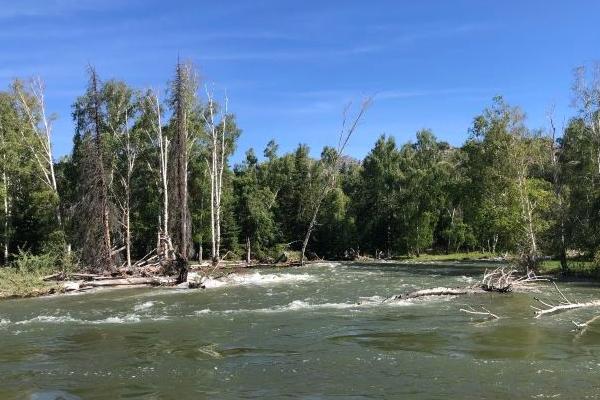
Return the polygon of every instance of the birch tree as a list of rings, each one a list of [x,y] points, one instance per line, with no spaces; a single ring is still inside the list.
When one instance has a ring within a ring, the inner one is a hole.
[[[8,261],[9,251],[9,221],[10,217],[9,206],[9,195],[8,186],[9,184],[7,170],[7,158],[5,150],[7,144],[3,130],[3,126],[0,125],[0,144],[2,151],[2,191],[1,193],[3,201],[3,256],[2,260],[4,265]]]
[[[0,169],[1,177],[0,196],[2,200],[2,265],[8,262],[10,247],[10,229],[11,209],[10,186],[10,172],[14,155],[10,149],[14,150],[14,142],[16,127],[16,111],[14,107],[13,97],[6,93],[0,93],[0,158],[1,162]]]
[[[202,115],[208,127],[209,140],[210,158],[207,162],[211,186],[210,190],[211,238],[212,251],[211,253],[213,262],[217,264],[220,258],[221,223],[220,219],[221,213],[222,177],[224,165],[225,144],[224,135],[226,131],[227,123],[227,112],[228,102],[226,97],[225,104],[225,113],[222,119],[222,128],[219,134],[218,123],[216,120],[216,105],[210,91],[206,88],[206,93],[208,100],[207,108],[208,112]]]
[[[573,103],[579,110],[580,116],[586,123],[594,147],[595,159],[597,174],[600,180],[600,62],[595,64],[590,68],[586,68],[585,66],[581,66],[575,69],[575,77],[573,85],[573,90],[574,96]]]
[[[232,116],[228,111],[228,96],[224,95],[223,107],[219,107],[209,87],[205,86],[207,101],[202,117],[204,122],[207,136],[207,146],[209,154],[206,159],[207,167],[210,179],[210,193],[211,251],[213,263],[217,264],[220,260],[223,201],[223,178],[228,159],[234,149],[235,142],[240,133]]]
[[[28,148],[35,160],[39,169],[40,178],[56,197],[55,207],[56,218],[58,223],[62,228],[62,219],[60,205],[60,199],[57,187],[56,175],[54,169],[54,161],[52,147],[52,123],[55,117],[47,115],[45,101],[45,83],[38,77],[30,78],[27,83],[17,80],[13,81],[13,90],[18,101],[20,111],[28,122],[32,135],[27,135],[27,130],[23,127],[20,131],[22,136],[23,142]]]
[[[113,255],[124,248],[126,255],[126,264],[129,269],[133,265],[131,256],[132,246],[131,213],[131,182],[139,152],[140,140],[132,129],[131,122],[135,118],[137,111],[137,106],[134,101],[134,92],[123,82],[110,80],[102,88],[103,96],[106,106],[106,122],[107,130],[112,138],[113,157],[115,161],[111,165],[111,171],[115,171],[115,178],[113,172],[109,172],[111,183],[109,187],[120,212],[119,223],[123,233],[123,247],[111,251]]]
[[[157,218],[158,222],[157,239],[157,253],[162,260],[168,262],[173,261],[174,257],[174,250],[169,232],[169,173],[168,169],[169,163],[169,149],[171,142],[168,136],[163,131],[161,102],[156,92],[150,89],[143,98],[143,112],[142,119],[147,118],[146,125],[149,126],[147,133],[153,146],[157,150],[158,162],[158,166],[156,174],[161,198],[160,214]]]

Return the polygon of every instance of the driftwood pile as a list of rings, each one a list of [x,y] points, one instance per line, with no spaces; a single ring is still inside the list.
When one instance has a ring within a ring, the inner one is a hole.
[[[60,274],[55,274],[45,277],[44,280],[52,280],[63,281],[63,288],[65,292],[83,291],[101,287],[120,287],[143,286],[165,286],[174,285],[177,280],[173,277],[162,276],[148,277],[144,277],[140,276],[136,277],[131,276],[119,277],[106,276],[93,274],[79,273],[74,273],[67,276]]]
[[[481,281],[477,284],[471,286],[451,288],[447,287],[439,287],[419,290],[405,294],[395,295],[384,301],[405,300],[428,296],[455,296],[488,292],[507,293],[513,291],[515,288],[520,289],[524,289],[528,283],[543,281],[548,281],[548,279],[543,277],[539,277],[532,273],[528,275],[522,276],[517,276],[517,270],[509,267],[499,267],[489,272],[485,271]]]
[[[242,273],[250,268],[265,267],[287,267],[301,265],[296,261],[288,260],[274,264],[250,264],[246,262],[223,260],[227,255],[215,265],[211,261],[200,262],[190,265],[171,251],[168,259],[164,254],[158,254],[155,249],[129,267],[124,265],[119,268],[111,275],[104,275],[92,273],[66,273],[62,272],[49,275],[42,279],[49,281],[61,281],[65,292],[83,291],[95,288],[104,287],[160,286],[168,286],[180,288],[202,288],[225,276],[234,273]]]
[[[406,294],[395,295],[384,300],[384,302],[413,299],[430,296],[455,296],[488,293],[486,292],[507,293],[517,290],[522,291],[528,291],[528,284],[540,282],[551,282],[559,296],[558,300],[545,300],[538,297],[533,297],[542,307],[531,306],[535,311],[535,319],[545,316],[575,309],[600,307],[600,300],[594,300],[583,302],[578,302],[568,299],[555,282],[549,278],[538,276],[531,272],[525,275],[519,275],[516,269],[508,267],[500,267],[490,271],[486,270],[480,282],[473,286],[451,288],[445,287],[439,287],[414,291]],[[461,312],[484,317],[490,319],[497,319],[501,318],[481,305],[479,310],[469,307],[460,309]],[[600,319],[600,314],[583,323],[572,322],[580,332],[579,336],[583,334],[591,323]]]

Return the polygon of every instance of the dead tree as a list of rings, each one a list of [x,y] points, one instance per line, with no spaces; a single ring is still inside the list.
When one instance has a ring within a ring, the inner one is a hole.
[[[600,300],[593,300],[585,302],[573,302],[567,298],[564,294],[558,287],[555,282],[552,282],[559,295],[559,300],[549,301],[551,300],[543,300],[537,297],[533,298],[541,304],[545,308],[531,306],[535,311],[535,318],[539,318],[546,315],[554,314],[570,310],[583,308],[600,307]]]
[[[79,185],[81,192],[81,199],[77,207],[81,213],[80,218],[77,218],[83,239],[82,254],[84,261],[97,270],[103,272],[117,272],[112,259],[111,228],[111,215],[108,178],[106,174],[104,155],[106,151],[105,137],[104,100],[100,88],[100,83],[94,67],[89,66],[89,82],[86,94],[79,99],[75,105],[74,115],[77,133],[82,137],[80,150],[82,157],[82,166],[81,181]]]
[[[14,81],[13,88],[15,93],[21,110],[29,124],[33,135],[29,136],[22,129],[20,130],[25,144],[29,149],[35,160],[39,168],[41,175],[41,179],[48,188],[52,191],[56,198],[56,208],[55,213],[58,225],[62,227],[62,220],[60,206],[60,201],[54,167],[51,136],[52,136],[52,118],[47,116],[45,102],[45,83],[38,77],[34,77],[29,80],[27,87],[25,87],[24,83],[18,80]]]
[[[352,104],[350,104],[345,108],[343,114],[342,127],[340,133],[337,147],[334,155],[334,159],[325,166],[324,171],[324,180],[322,185],[317,193],[313,206],[312,215],[302,243],[301,256],[300,264],[304,266],[306,249],[308,245],[311,235],[317,223],[317,219],[322,203],[327,196],[335,187],[336,181],[342,164],[344,151],[352,135],[356,130],[361,119],[372,102],[372,98],[368,97],[363,100],[359,110],[348,126],[348,113]]]
[[[561,181],[558,159],[557,154],[559,151],[556,144],[556,128],[554,120],[554,107],[548,112],[548,117],[551,129],[551,140],[550,149],[551,163],[553,172],[552,181],[557,202],[559,225],[559,257],[563,274],[567,272],[568,268],[566,250],[566,235],[565,208],[563,196],[563,185]]]
[[[421,289],[406,294],[394,295],[384,300],[384,302],[391,301],[404,300],[432,296],[454,296],[474,294],[481,294],[489,292],[504,293],[510,292],[516,288],[524,289],[527,284],[535,282],[547,281],[548,279],[534,275],[533,273],[526,275],[519,276],[516,269],[511,267],[501,267],[489,272],[486,270],[480,282],[477,284],[469,286],[452,288],[446,287],[437,287],[429,289]]]
[[[133,173],[137,154],[131,143],[131,136],[130,131],[127,125],[128,123],[128,117],[126,111],[125,122],[125,137],[126,167],[125,176],[121,177],[122,184],[125,192],[125,201],[124,207],[122,207],[124,215],[124,219],[123,223],[125,231],[126,259],[128,268],[131,268],[131,224],[130,220],[131,210],[131,180]]]
[[[205,89],[207,97],[207,112],[203,113],[203,118],[208,132],[209,138],[210,160],[206,160],[211,182],[211,232],[212,260],[214,264],[218,264],[220,260],[221,234],[222,198],[223,186],[223,174],[227,159],[227,154],[226,135],[229,129],[228,122],[228,99],[225,95],[224,107],[219,121],[217,106],[213,95],[207,85]]]
[[[424,297],[435,296],[454,296],[470,294],[480,292],[477,289],[465,287],[461,288],[435,287],[435,288],[419,290],[405,294],[395,295],[391,297],[384,300],[384,302],[413,299]]]

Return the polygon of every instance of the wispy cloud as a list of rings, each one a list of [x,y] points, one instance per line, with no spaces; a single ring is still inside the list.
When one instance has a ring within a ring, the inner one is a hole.
[[[391,100],[413,98],[417,97],[438,96],[444,96],[467,95],[489,93],[495,92],[495,89],[464,88],[446,88],[444,89],[428,89],[406,90],[384,90],[376,93],[376,98],[379,100]]]
[[[327,89],[307,91],[292,92],[277,92],[275,95],[288,98],[298,98],[319,101],[323,101],[327,100],[342,103],[368,95],[373,95],[376,101],[381,101],[405,99],[433,96],[451,96],[466,95],[489,94],[497,93],[498,89],[494,88],[481,88],[459,87],[457,88],[427,89],[404,89],[374,90],[370,91],[366,90],[350,89]]]
[[[6,1],[0,8],[0,18],[5,19],[9,18],[28,17],[48,17],[64,15],[69,15],[78,12],[83,11],[100,10],[109,9],[122,3],[116,0],[105,0],[101,1],[89,0],[19,0],[17,1]]]
[[[382,46],[378,45],[359,45],[355,47],[331,49],[310,50],[284,51],[266,51],[244,52],[228,52],[207,54],[198,56],[201,61],[229,61],[252,60],[284,61],[289,60],[298,60],[317,59],[346,56],[358,55],[372,53],[382,50]]]

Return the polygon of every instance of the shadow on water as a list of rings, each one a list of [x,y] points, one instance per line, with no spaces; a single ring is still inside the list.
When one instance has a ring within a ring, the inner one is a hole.
[[[79,397],[61,390],[48,390],[46,391],[37,391],[31,394],[29,398],[31,400],[80,400],[81,398]]]
[[[513,359],[536,360],[557,360],[568,359],[581,354],[580,350],[573,346],[572,335],[557,335],[556,331],[533,324],[526,324],[512,325],[504,324],[494,326],[488,329],[473,333],[470,337],[471,344],[464,350],[476,358],[487,359]]]
[[[371,347],[381,351],[409,351],[434,354],[441,354],[443,349],[448,342],[448,340],[438,333],[434,331],[428,331],[424,332],[384,332],[349,335],[337,336],[329,338],[333,342],[345,344],[346,343],[356,344],[367,347]]]
[[[212,343],[210,344],[200,345],[200,346],[180,348],[172,352],[184,358],[198,361],[203,360],[244,357],[264,357],[268,358],[281,357],[287,357],[297,355],[301,354],[300,353],[293,351],[278,350],[265,348],[245,347],[222,347]]]

